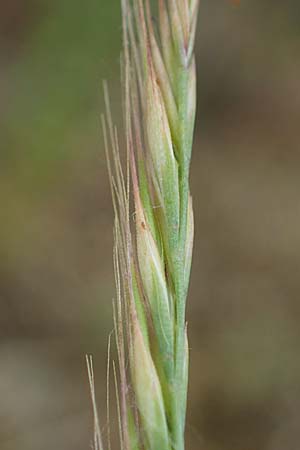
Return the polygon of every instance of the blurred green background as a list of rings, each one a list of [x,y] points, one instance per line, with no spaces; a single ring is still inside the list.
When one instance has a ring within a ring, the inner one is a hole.
[[[99,119],[103,106],[101,79],[109,80],[116,122],[120,124],[119,56],[121,45],[120,9],[118,0],[2,0],[0,11],[0,312],[0,450],[76,450],[89,448],[92,429],[92,420],[84,358],[86,351],[94,354],[99,411],[105,428],[105,371],[107,338],[112,328],[111,300],[114,295],[112,259],[112,210]],[[196,225],[195,253],[188,310],[191,357],[191,367],[187,441],[187,450],[297,450],[300,440],[300,179],[299,123],[300,117],[300,9],[298,1],[222,0],[213,2],[202,0],[196,48],[198,73],[198,113],[191,176]],[[115,435],[118,427],[113,420],[112,427]]]

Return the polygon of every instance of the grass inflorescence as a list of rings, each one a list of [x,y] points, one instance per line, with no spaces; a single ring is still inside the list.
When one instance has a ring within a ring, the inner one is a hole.
[[[105,87],[106,114],[102,118],[102,122],[115,215],[114,236],[114,262],[117,296],[114,305],[115,330],[118,358],[118,369],[116,377],[121,450],[183,450],[188,378],[188,347],[185,312],[193,248],[193,211],[189,185],[189,172],[196,105],[196,80],[194,54],[194,44],[198,7],[198,0],[159,0],[158,21],[153,21],[149,2],[141,0],[122,0],[123,40],[122,74],[124,89],[124,116],[127,156],[125,166],[121,162],[118,135],[112,121],[107,88]],[[101,437],[96,432],[96,444],[102,449]],[[93,376],[90,370],[91,387],[93,385]]]

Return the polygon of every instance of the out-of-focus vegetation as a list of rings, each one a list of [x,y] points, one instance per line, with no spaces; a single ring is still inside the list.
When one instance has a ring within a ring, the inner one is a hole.
[[[99,121],[102,108],[101,79],[109,79],[116,121],[120,123],[119,53],[122,43],[119,1],[13,0],[0,6],[0,200],[2,207],[0,227],[0,450],[88,449],[92,423],[83,353],[92,351],[95,360],[100,413],[105,427],[105,370],[107,337],[112,328],[111,299],[114,293],[111,257],[112,239],[112,212]],[[191,349],[191,378],[187,437],[189,450],[294,450],[299,444],[300,316],[300,176],[299,126],[300,108],[300,35],[298,2],[225,1],[202,2],[197,41],[198,87],[198,117],[191,178],[196,218],[196,242],[188,313]]]

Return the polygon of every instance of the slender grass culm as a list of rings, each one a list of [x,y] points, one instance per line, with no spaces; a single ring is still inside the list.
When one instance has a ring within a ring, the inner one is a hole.
[[[124,165],[120,156],[117,132],[112,122],[107,89],[105,85],[106,113],[102,121],[115,216],[114,235],[114,263],[117,295],[114,306],[115,333],[118,358],[118,371],[113,364],[116,387],[119,418],[120,448],[124,450],[184,450],[184,438],[188,376],[188,348],[185,313],[193,246],[193,212],[189,186],[189,169],[192,146],[196,103],[196,80],[194,55],[193,51],[199,0],[158,0],[158,21],[153,21],[149,0],[122,0],[123,37],[122,77],[124,89],[124,114],[127,157]],[[95,416],[95,449],[103,449],[97,418]],[[95,405],[92,366],[89,360],[89,371],[93,404]],[[106,448],[112,447],[109,441]]]

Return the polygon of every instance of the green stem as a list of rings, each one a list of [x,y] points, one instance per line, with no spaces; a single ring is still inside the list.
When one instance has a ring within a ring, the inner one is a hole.
[[[174,379],[172,428],[173,434],[173,450],[184,450],[184,435],[186,408],[187,385],[186,374],[184,370],[185,354],[186,350],[185,345],[185,318],[187,287],[184,277],[185,257],[185,250],[187,235],[187,219],[189,188],[189,169],[191,149],[190,150],[191,143],[188,135],[187,112],[188,69],[180,67],[178,81],[178,91],[180,94],[178,98],[179,122],[180,131],[179,168],[180,204],[180,223],[178,245],[176,258],[175,279],[176,305],[175,353],[175,374]]]

